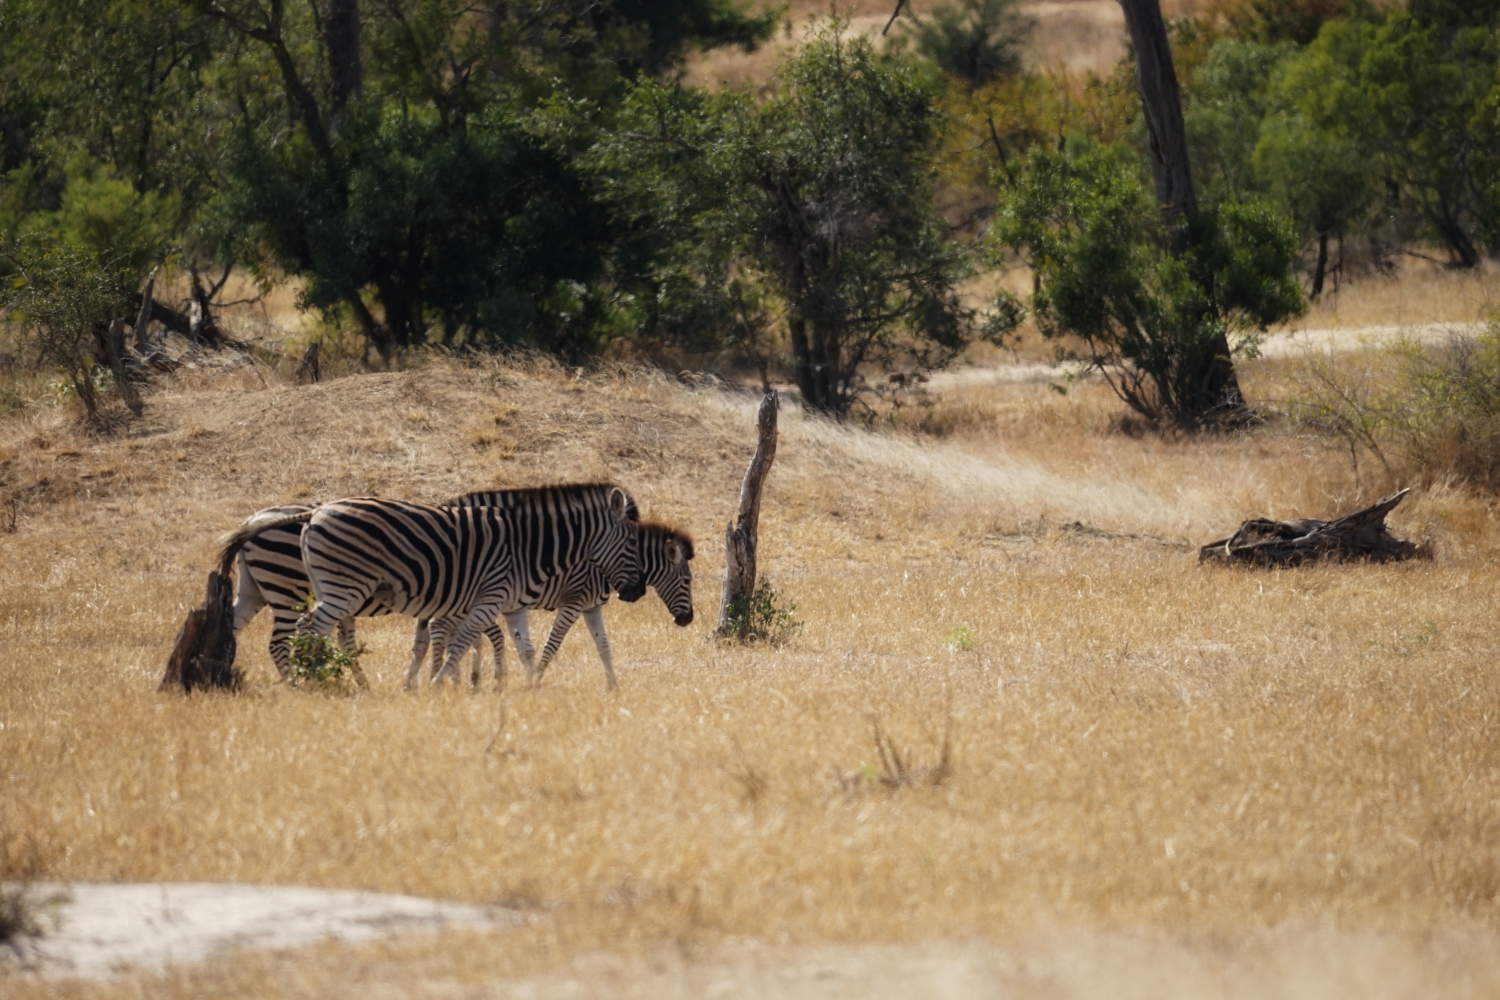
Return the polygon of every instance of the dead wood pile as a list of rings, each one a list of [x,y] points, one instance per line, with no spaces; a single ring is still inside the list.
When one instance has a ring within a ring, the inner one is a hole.
[[[1258,565],[1295,565],[1318,559],[1335,560],[1399,561],[1429,554],[1425,548],[1388,534],[1384,521],[1388,513],[1402,501],[1410,489],[1403,489],[1371,506],[1335,520],[1301,519],[1279,521],[1256,519],[1244,522],[1232,536],[1209,543],[1200,548],[1199,560]]]

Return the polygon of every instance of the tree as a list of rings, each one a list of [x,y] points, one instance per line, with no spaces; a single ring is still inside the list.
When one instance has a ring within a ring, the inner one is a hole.
[[[1241,349],[1254,344],[1254,333],[1301,311],[1301,291],[1290,270],[1298,245],[1286,221],[1258,202],[1227,202],[1189,217],[1181,251],[1129,158],[1122,151],[1102,149],[1078,153],[1036,151],[1015,185],[1003,192],[992,236],[995,248],[1021,251],[1039,281],[1031,304],[1042,335],[1063,343],[1074,336],[1084,344],[1080,357],[1098,369],[1121,400],[1146,419],[1192,428],[1205,420],[1203,374],[1225,350],[1231,334]]]
[[[1342,239],[1349,228],[1368,215],[1378,198],[1378,177],[1369,158],[1362,155],[1359,146],[1344,136],[1317,128],[1295,108],[1272,113],[1262,122],[1252,159],[1256,175],[1262,180],[1278,203],[1286,207],[1302,234],[1317,239],[1318,249],[1309,296],[1317,299],[1323,291],[1328,260],[1328,245],[1331,235]]]
[[[1179,91],[1168,38],[1157,0],[1120,0],[1136,62],[1136,74],[1148,136],[1148,156],[1158,201],[1176,252],[1190,250],[1191,224],[1198,209]],[[1186,383],[1193,391],[1174,402],[1196,421],[1212,415],[1221,420],[1244,406],[1228,343],[1221,333],[1211,336],[1210,350],[1187,349],[1184,357],[1197,368],[1189,373]]]
[[[1223,17],[1236,37],[1264,44],[1290,42],[1300,46],[1310,43],[1318,34],[1324,23],[1345,16],[1356,7],[1358,0],[1221,0],[1214,7],[1214,12]]]
[[[593,349],[586,289],[600,279],[611,232],[607,219],[572,165],[498,110],[484,113],[467,130],[445,129],[434,112],[412,113],[350,106],[326,160],[300,140],[267,149],[248,134],[230,151],[236,184],[218,204],[225,232],[245,231],[286,272],[304,278],[303,305],[326,310],[361,301],[364,289],[373,289],[384,318],[360,317],[372,344],[384,355],[426,340],[431,317],[450,341],[462,333],[470,344],[526,344],[573,356]]]
[[[110,322],[127,312],[134,276],[131,266],[116,256],[91,254],[72,247],[31,238],[6,245],[0,257],[9,266],[0,287],[0,317],[6,317],[21,336],[21,343],[36,368],[59,370],[92,419],[98,415],[99,396],[112,372],[117,380],[124,378],[121,360],[111,344]]]
[[[1275,82],[1280,69],[1296,48],[1288,43],[1265,45],[1234,38],[1220,38],[1211,44],[1202,63],[1193,71],[1185,102],[1184,118],[1193,179],[1201,200],[1209,204],[1242,198],[1265,189],[1253,162],[1260,124],[1275,99]]]
[[[1355,158],[1366,161],[1423,220],[1430,235],[1445,245],[1455,266],[1475,267],[1485,249],[1500,247],[1500,193],[1493,181],[1500,172],[1500,121],[1493,112],[1500,100],[1495,68],[1500,62],[1500,37],[1494,5],[1459,7],[1426,2],[1408,11],[1392,11],[1383,16],[1329,22],[1303,54],[1289,64],[1280,86],[1285,100],[1316,134],[1332,140]]]
[[[644,265],[634,279],[638,301],[669,299],[668,313],[646,305],[646,315],[671,322],[696,315],[745,316],[758,310],[759,290],[769,291],[784,307],[795,377],[806,407],[827,413],[844,414],[862,391],[864,366],[906,355],[923,364],[938,364],[968,343],[969,317],[956,292],[965,257],[934,208],[932,159],[939,118],[930,87],[915,64],[879,53],[867,39],[842,37],[843,24],[833,21],[800,53],[782,67],[773,95],[759,106],[743,93],[694,98],[655,84],[642,84],[629,97],[619,131],[603,153],[617,202],[627,213],[621,227],[642,234]]]
[[[1020,47],[1033,24],[1016,11],[1016,0],[961,0],[957,5],[942,5],[935,9],[925,21],[916,21],[913,29],[918,50],[946,73],[964,81],[971,88],[982,87],[1003,76],[1018,74],[1022,68]]]
[[[496,4],[481,18],[462,0],[339,0],[314,34],[303,9],[284,0],[193,0],[275,61],[296,125],[276,136],[254,126],[241,129],[227,159],[231,181],[213,212],[217,245],[305,279],[303,304],[328,311],[348,309],[382,357],[430,338],[480,344],[529,344],[571,356],[588,353],[609,335],[609,304],[600,292],[614,232],[575,161],[592,131],[609,118],[630,68],[670,69],[689,45],[754,44],[768,35],[780,15],[748,16],[731,0],[561,5],[544,0]],[[538,103],[572,108],[575,129],[546,136],[527,122],[551,120],[530,110]]]

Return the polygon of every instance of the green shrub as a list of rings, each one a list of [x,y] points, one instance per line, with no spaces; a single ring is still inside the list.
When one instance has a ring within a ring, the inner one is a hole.
[[[1358,479],[1362,459],[1379,466],[1386,486],[1414,481],[1426,484],[1446,478],[1489,493],[1500,492],[1500,322],[1493,322],[1479,334],[1453,333],[1446,343],[1434,347],[1406,341],[1355,361],[1321,357],[1306,363],[1292,375],[1295,388],[1288,414],[1300,425],[1337,438],[1348,451]]]
[[[805,624],[794,619],[795,603],[779,603],[785,597],[773,588],[768,581],[762,579],[751,596],[730,609],[728,618],[731,636],[740,641],[762,641],[778,646],[783,645],[799,632]]]
[[[357,667],[358,657],[363,653],[363,646],[350,652],[342,649],[329,637],[313,633],[295,635],[289,642],[291,652],[288,682],[293,686],[327,690],[341,690],[345,681],[352,678]]]

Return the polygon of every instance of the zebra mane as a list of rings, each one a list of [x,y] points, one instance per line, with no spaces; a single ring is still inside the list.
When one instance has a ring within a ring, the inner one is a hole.
[[[581,483],[558,483],[521,487],[467,492],[444,502],[441,506],[493,506],[499,498],[518,499],[548,493],[560,494],[569,497],[585,497],[598,494],[607,495],[610,490],[620,488],[626,498],[626,513],[629,520],[640,521],[640,510],[630,492],[618,484],[610,482],[585,482]]]
[[[642,536],[652,536],[663,541],[669,538],[675,540],[684,550],[685,559],[690,560],[694,557],[694,543],[692,537],[684,531],[657,521],[643,521],[638,523],[637,528]]]

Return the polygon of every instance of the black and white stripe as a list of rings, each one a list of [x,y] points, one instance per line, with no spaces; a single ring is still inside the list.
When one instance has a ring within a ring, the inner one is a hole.
[[[693,620],[691,561],[694,555],[693,540],[683,532],[658,523],[638,524],[640,564],[645,584],[656,591],[679,626],[688,626]],[[538,684],[568,631],[581,615],[591,633],[611,688],[618,686],[612,666],[612,656],[602,616],[602,606],[609,599],[610,587],[593,564],[581,565],[564,586],[557,603],[538,605],[543,609],[557,612],[539,663],[531,674]],[[406,686],[413,685],[426,652],[426,633],[430,630],[434,654],[434,682],[440,679],[439,665],[444,663],[447,636],[458,624],[445,618],[420,623]],[[508,618],[514,632],[523,635],[528,632],[523,611],[519,623]],[[497,680],[503,679],[503,659],[497,650],[496,659]],[[476,665],[472,683],[479,683]]]
[[[633,600],[645,592],[634,557],[635,538],[632,526],[639,510],[627,492],[612,484],[590,483],[464,494],[449,503],[460,509],[494,508],[504,517],[518,548],[513,560],[521,585],[503,611],[509,617],[520,615],[517,645],[530,670],[533,661],[529,639],[525,634],[524,609],[557,600],[581,565],[594,565],[611,586],[620,590],[622,598]],[[274,609],[270,654],[284,677],[289,663],[289,641],[295,630],[300,607],[313,589],[303,554],[304,528],[320,507],[289,505],[258,511],[228,538],[221,560],[221,572],[228,573],[239,554],[240,582],[233,623],[237,633],[266,605]],[[350,606],[352,591],[343,593],[338,608],[349,613],[338,622],[341,643],[353,647],[353,617],[405,611],[390,604],[397,591],[383,592],[378,585],[357,604]],[[499,664],[504,637],[491,618],[485,625]],[[470,516],[465,523],[479,524]],[[441,573],[443,566],[428,567]]]

